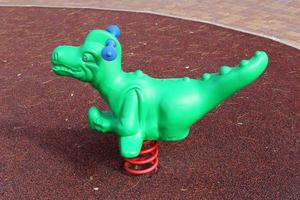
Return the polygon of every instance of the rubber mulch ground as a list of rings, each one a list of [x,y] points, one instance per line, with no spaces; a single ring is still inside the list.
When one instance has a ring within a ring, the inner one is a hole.
[[[1,7],[0,12],[1,25],[0,30],[0,86],[1,92],[0,141],[0,199],[145,199],[299,199],[300,194],[299,161],[299,77],[300,51],[288,46],[266,39],[206,24],[147,14],[80,9],[24,8]],[[123,31],[120,40],[123,45],[123,67],[126,72],[141,69],[146,73],[156,77],[171,77],[188,76],[196,78],[205,72],[216,72],[221,65],[237,65],[241,59],[249,59],[256,50],[266,50],[270,60],[267,70],[255,83],[238,93],[193,126],[188,139],[175,143],[160,142],[159,148],[160,165],[157,173],[144,176],[130,176],[123,172],[122,159],[118,152],[117,139],[112,135],[103,135],[89,130],[86,117],[86,112],[90,105],[96,105],[102,109],[107,107],[95,90],[88,85],[73,79],[56,76],[51,71],[50,55],[55,46],[63,44],[80,45],[89,29],[102,28],[113,23],[119,25]]]

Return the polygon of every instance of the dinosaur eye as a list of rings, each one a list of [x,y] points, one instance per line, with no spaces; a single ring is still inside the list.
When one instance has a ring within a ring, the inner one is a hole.
[[[83,56],[82,60],[86,62],[87,60],[88,62],[88,60],[87,56]]]
[[[84,62],[93,61],[94,59],[92,55],[88,53],[84,53],[86,54],[83,54],[82,59]]]

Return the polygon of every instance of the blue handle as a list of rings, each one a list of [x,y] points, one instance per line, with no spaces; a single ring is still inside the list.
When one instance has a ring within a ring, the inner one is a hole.
[[[108,61],[110,61],[114,60],[117,56],[116,45],[114,41],[115,40],[110,39],[108,41],[107,39],[105,46],[107,47],[103,48],[103,49],[101,53],[102,58]],[[116,25],[109,25],[106,29],[107,33],[108,32],[117,38],[120,36],[121,32],[120,28]]]
[[[109,40],[106,41],[106,47],[104,48],[103,49],[101,53],[102,58],[108,61],[110,61],[114,60],[117,56],[117,52],[115,46],[116,46],[114,40],[109,39]]]

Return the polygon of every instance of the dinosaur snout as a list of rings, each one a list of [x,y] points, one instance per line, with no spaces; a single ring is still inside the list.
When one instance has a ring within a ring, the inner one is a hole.
[[[62,45],[64,46],[59,46],[54,49],[51,56],[52,60],[52,63],[55,65],[63,65],[72,66],[76,64],[77,63],[73,63],[78,60],[78,47],[70,46]]]
[[[57,46],[53,51],[51,56],[52,60],[52,65],[53,63],[52,69],[55,74],[62,76],[67,76],[78,79],[84,81],[89,81],[92,79],[92,75],[90,71],[83,63],[83,61],[81,55],[80,49],[79,47],[69,46]]]
[[[62,62],[64,58],[63,58],[64,56],[63,55],[67,48],[65,47],[67,46],[59,46],[57,47],[53,50],[51,58],[52,58],[52,63],[55,64],[60,64],[60,62]]]
[[[63,50],[61,46],[58,47],[53,50],[51,57],[52,59],[52,64],[55,65],[60,65],[62,61],[62,50]]]
[[[51,58],[52,56],[52,60],[53,64],[57,63],[59,60],[59,52],[53,51]]]

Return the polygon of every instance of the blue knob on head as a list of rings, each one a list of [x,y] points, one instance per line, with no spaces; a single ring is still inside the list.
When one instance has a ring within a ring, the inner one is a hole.
[[[114,60],[117,56],[117,52],[115,46],[115,42],[112,40],[110,39],[106,41],[106,47],[104,48],[103,49],[101,53],[102,58],[108,61],[110,61]]]
[[[107,31],[116,37],[119,37],[121,33],[121,32],[120,28],[116,25],[110,25],[106,28],[106,32]]]

